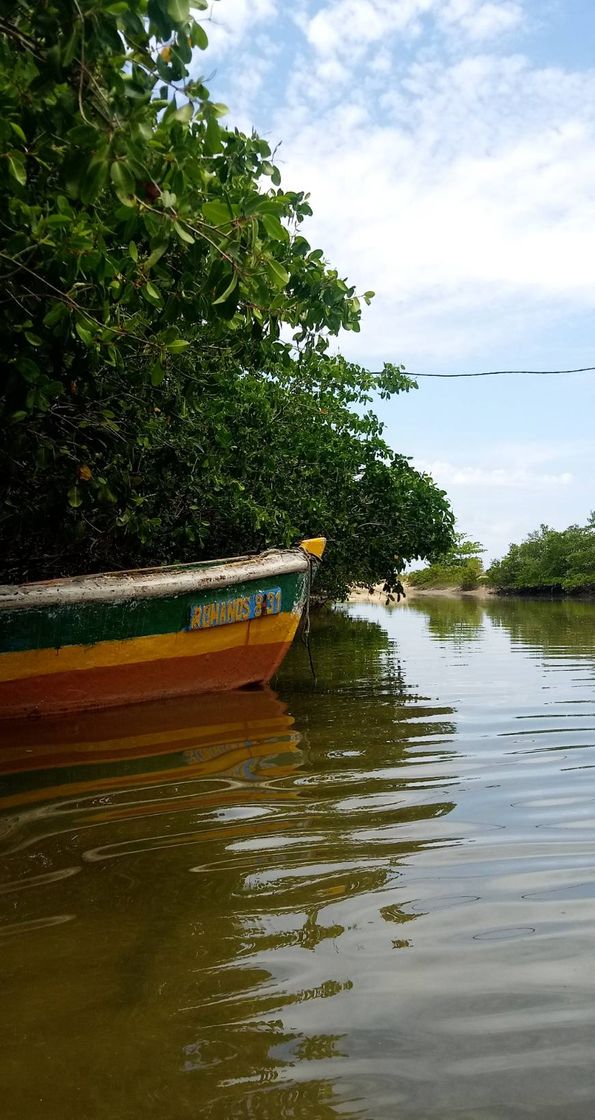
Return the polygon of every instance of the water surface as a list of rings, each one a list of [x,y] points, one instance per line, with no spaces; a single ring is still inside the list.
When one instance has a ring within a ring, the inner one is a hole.
[[[366,1117],[372,1120],[493,1120],[591,1118],[595,1104],[595,606],[574,603],[418,599],[398,609],[359,604],[317,622],[312,640],[319,684],[313,689],[305,649],[295,647],[272,691],[201,698],[9,727],[0,730],[0,1075],[4,1117],[55,1120],[158,1117],[162,1120]]]

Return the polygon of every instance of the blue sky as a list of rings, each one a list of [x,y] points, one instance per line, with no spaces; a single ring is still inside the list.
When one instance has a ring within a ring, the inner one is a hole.
[[[374,369],[384,360],[402,363],[412,372],[450,372],[507,368],[556,368],[595,364],[595,3],[578,0],[214,0],[208,28],[211,44],[201,63],[213,94],[229,106],[231,123],[257,130],[279,148],[277,159],[287,188],[309,190],[315,214],[304,233],[358,289],[377,292],[359,336],[343,335],[339,346],[346,355]],[[417,392],[378,407],[390,443],[432,474],[450,496],[461,530],[482,541],[492,558],[544,521],[557,527],[584,520],[595,505],[595,373],[556,378],[507,378],[455,381],[420,380]]]

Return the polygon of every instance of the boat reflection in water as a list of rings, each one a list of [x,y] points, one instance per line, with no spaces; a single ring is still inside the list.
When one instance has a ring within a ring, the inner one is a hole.
[[[56,813],[55,798],[62,798],[60,813],[68,812],[68,803],[93,813],[100,807],[103,820],[110,807],[110,797],[142,787],[141,799],[130,804],[132,815],[142,805],[146,814],[150,798],[152,812],[159,812],[159,789],[165,784],[202,782],[188,794],[217,805],[233,800],[233,790],[240,781],[242,801],[246,796],[246,783],[254,782],[256,794],[259,781],[291,773],[300,757],[298,746],[300,738],[285,707],[270,689],[180,698],[35,721],[28,720],[0,723],[0,812],[53,802],[51,813]],[[120,806],[117,819],[129,815]]]
[[[167,1110],[167,1098],[187,1059],[183,1008],[205,965],[207,976],[229,934],[227,846],[270,830],[267,803],[283,816],[283,806],[297,798],[289,780],[301,764],[300,738],[284,705],[270,689],[193,697],[37,721],[5,723],[0,730],[0,941],[3,959],[3,1011],[0,1017],[0,1070],[8,1116],[43,1116],[46,1104],[52,1116],[102,1115],[118,1096],[134,1116],[153,1094]],[[274,820],[275,833],[286,822]],[[109,1086],[116,1075],[120,1089]],[[172,1017],[178,1024],[172,1037]]]

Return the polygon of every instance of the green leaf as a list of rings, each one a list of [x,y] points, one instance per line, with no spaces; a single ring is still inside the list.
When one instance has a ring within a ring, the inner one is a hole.
[[[195,244],[195,239],[192,234],[176,221],[173,222],[174,229],[178,236],[181,241],[188,244]]]
[[[124,90],[126,96],[132,100],[140,101],[144,101],[148,99],[147,91],[135,85],[128,81],[125,81]]]
[[[97,492],[99,501],[106,504],[114,504],[117,502],[117,498],[107,483],[103,482],[99,487]]]
[[[195,22],[193,27],[191,36],[193,45],[199,49],[204,50],[208,47],[208,36],[201,24]]]
[[[39,336],[28,331],[25,331],[25,337],[31,346],[36,348],[42,346],[42,340]]]
[[[95,150],[102,140],[101,130],[93,124],[87,123],[77,124],[68,131],[68,139],[75,145],[86,149],[90,152]]]
[[[187,35],[178,34],[176,46],[173,51],[174,66],[179,59],[186,66],[191,62],[192,56],[192,46]]]
[[[145,284],[145,293],[153,300],[159,303],[161,298],[159,292],[155,286],[149,281]]]
[[[282,225],[278,217],[268,214],[264,214],[259,218],[268,235],[275,240],[287,240],[289,235],[287,230]]]
[[[187,340],[181,339],[175,339],[170,342],[165,344],[167,350],[172,353],[180,353],[188,348],[190,344]]]
[[[82,498],[81,491],[76,483],[68,492],[67,496],[69,504],[72,508],[77,508],[81,506],[82,502]]]
[[[176,326],[172,326],[165,329],[158,337],[160,342],[164,345],[166,345],[179,338],[179,332]]]
[[[158,387],[163,382],[166,371],[160,362],[156,362],[151,366],[150,375],[151,382],[154,387]]]
[[[139,137],[142,142],[147,143],[153,139],[153,131],[149,122],[141,120],[136,123],[133,132],[135,140]]]
[[[121,160],[114,160],[111,165],[110,170],[110,176],[120,200],[127,204],[129,197],[134,194],[135,184],[134,177],[125,163]]]
[[[215,115],[211,113],[208,118],[206,132],[206,142],[205,146],[208,154],[213,155],[220,153],[223,149],[221,137],[221,132]]]
[[[64,214],[54,214],[49,216],[44,220],[48,228],[67,228],[71,223],[71,218]]]
[[[166,251],[169,243],[165,242],[155,247],[147,259],[144,263],[143,268],[147,271],[151,269],[156,264]]]
[[[173,113],[173,119],[180,122],[185,123],[189,122],[192,118],[194,114],[194,108],[193,103],[189,102]]]
[[[203,216],[208,223],[215,226],[221,226],[228,225],[232,220],[233,216],[230,212],[229,206],[223,202],[217,200],[213,200],[203,204],[202,211]]]
[[[132,259],[135,263],[138,262],[138,249],[136,243],[133,241],[131,241],[128,248],[129,254]]]
[[[253,192],[245,202],[243,207],[243,211],[246,215],[250,214],[254,214],[259,217],[265,213],[279,216],[280,208],[280,204],[277,199],[263,196],[260,192]]]
[[[228,284],[224,290],[217,298],[212,301],[213,306],[225,303],[228,298],[234,290],[238,282],[238,277],[236,272],[234,271]]]
[[[167,12],[174,21],[181,23],[188,21],[190,10],[190,0],[168,0],[167,5]]]
[[[265,263],[265,267],[268,277],[277,288],[284,288],[287,284],[289,280],[289,274],[286,270],[280,263],[270,257]]]
[[[50,327],[55,325],[68,315],[67,309],[62,302],[56,301],[50,308],[44,317],[43,322],[45,326]]]
[[[12,152],[7,155],[7,159],[10,172],[13,177],[20,185],[24,186],[27,181],[27,175],[24,156],[19,152]]]
[[[33,384],[38,381],[41,375],[41,371],[36,362],[29,358],[21,355],[17,363],[17,367],[23,378],[28,384]]]
[[[87,327],[83,325],[78,321],[75,326],[75,329],[80,338],[86,345],[90,345],[93,341],[93,335],[91,331]]]
[[[80,35],[80,28],[76,22],[69,38],[61,52],[61,62],[64,67],[68,67],[75,56],[77,45]]]
[[[108,170],[108,166],[107,149],[105,148],[101,154],[93,158],[86,169],[81,174],[79,180],[79,197],[86,205],[95,199],[107,182]]]
[[[26,136],[21,126],[17,123],[13,121],[10,121],[10,126],[19,139],[21,139],[24,143],[28,142]]]

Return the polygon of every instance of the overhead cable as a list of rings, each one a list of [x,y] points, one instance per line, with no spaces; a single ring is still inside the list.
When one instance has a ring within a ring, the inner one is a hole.
[[[406,376],[413,378],[439,378],[443,379],[458,378],[491,377],[513,375],[548,376],[571,374],[595,371],[595,367],[582,367],[574,369],[546,370],[500,370],[458,373],[416,373],[408,371],[403,371]],[[375,375],[380,376],[383,371],[375,371]]]

